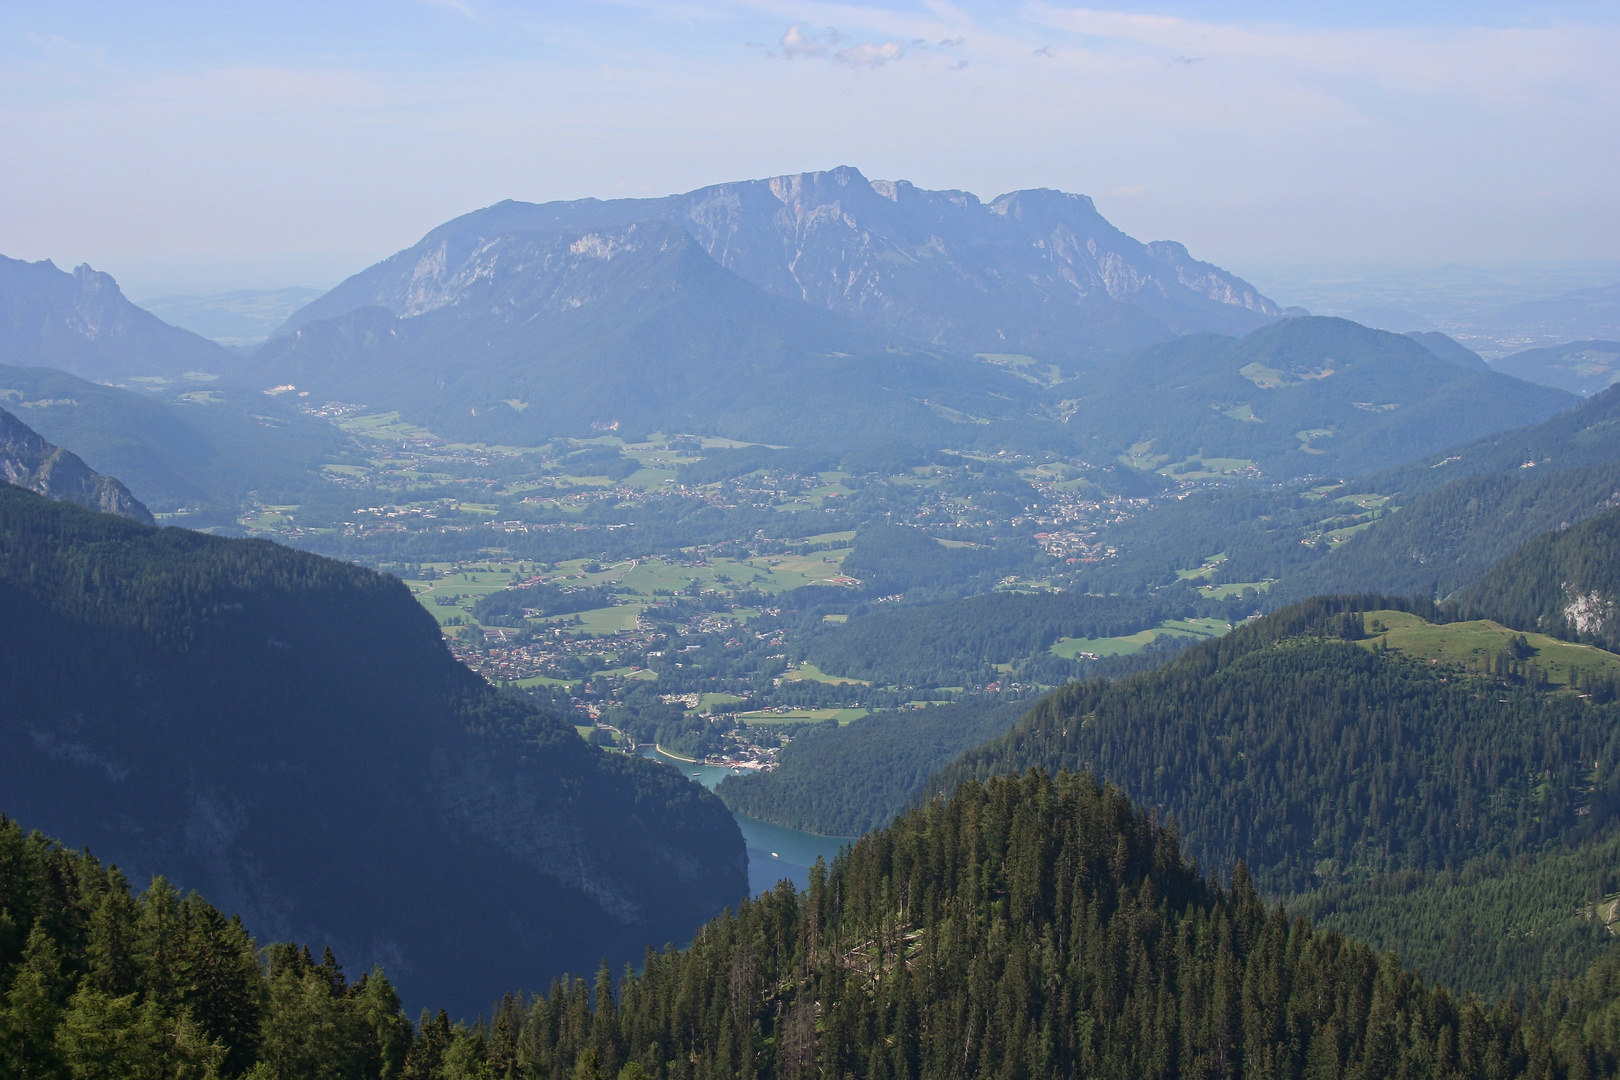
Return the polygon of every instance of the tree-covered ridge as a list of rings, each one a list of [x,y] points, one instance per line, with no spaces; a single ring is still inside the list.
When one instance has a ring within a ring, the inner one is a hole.
[[[1428,872],[1403,871],[1375,879],[1330,885],[1286,899],[1288,909],[1319,925],[1398,953],[1403,964],[1432,981],[1494,998],[1515,996],[1579,972],[1615,948],[1614,905],[1620,878],[1620,836],[1611,829],[1604,838],[1575,848],[1506,859],[1490,856],[1473,859],[1459,868]]]
[[[14,415],[0,408],[0,479],[48,497],[153,524],[151,512],[115,478],[101,475],[92,470],[77,456],[46,441]]]
[[[803,894],[784,883],[710,922],[687,949],[653,953],[616,983],[604,965],[594,983],[559,977],[538,997],[510,994],[472,1028],[427,1011],[412,1025],[380,968],[349,983],[330,950],[319,960],[292,944],[258,950],[243,928],[195,894],[182,898],[162,878],[134,897],[121,873],[0,819],[0,1069],[31,1080],[250,1077],[254,1080],[579,1080],[993,1077],[1237,1078],[1403,1077],[1558,1080],[1614,1076],[1620,1063],[1620,958],[1611,952],[1576,979],[1528,996],[1524,1012],[1431,988],[1387,955],[1266,906],[1240,863],[1228,889],[1183,857],[1175,831],[1087,775],[1031,773],[967,783],[848,848],[829,869],[818,863]]]
[[[1491,569],[1479,582],[1458,596],[1454,606],[1463,617],[1490,617],[1522,630],[1531,630],[1620,652],[1620,510],[1611,510],[1576,525],[1557,528],[1538,537]]]
[[[928,1077],[1290,1078],[1347,1077],[1568,1078],[1614,1075],[1617,1040],[1611,1023],[1620,981],[1612,960],[1530,1002],[1527,1015],[1429,987],[1386,955],[1265,906],[1241,864],[1228,890],[1184,859],[1171,828],[1085,775],[1032,773],[963,786],[863,839],[796,894],[785,883],[708,924],[688,949],[653,955],[616,984],[603,969],[592,992],[583,980],[557,980],[543,997],[505,997],[490,1024],[450,1034],[437,1076],[691,1080],[839,1077],[906,1080]]]
[[[825,671],[848,677],[896,685],[955,685],[983,678],[993,665],[1020,660],[1042,653],[1061,638],[1099,638],[1134,634],[1166,619],[1189,614],[1195,598],[1189,593],[1144,597],[1100,596],[1066,593],[991,593],[927,607],[889,607],[850,617],[848,621],[807,640],[802,655]],[[857,559],[853,555],[845,561],[846,568]],[[946,551],[925,536],[934,549]]]
[[[1282,893],[1404,870],[1439,870],[1487,853],[1506,857],[1578,842],[1605,827],[1620,806],[1620,715],[1615,707],[1411,661],[1350,640],[1364,637],[1359,611],[1403,606],[1383,598],[1327,598],[1296,605],[1187,651],[1160,669],[1117,680],[1072,684],[1043,699],[1007,735],[965,755],[937,781],[943,790],[967,778],[1019,772],[1029,767],[1087,769],[1179,823],[1190,851],[1208,866],[1246,859],[1261,887]]]
[[[1208,334],[1192,334],[1140,350],[1118,362],[1096,368],[1052,391],[1072,403],[1071,428],[1101,439],[1101,444],[1155,468],[1220,460],[1214,471],[1254,469],[1271,479],[1366,475],[1482,433],[1537,423],[1580,403],[1573,395],[1489,371],[1469,370],[1407,337],[1328,317],[1287,318],[1259,328],[1239,340]]]
[[[272,544],[149,527],[0,486],[0,600],[17,633],[0,654],[1,785],[7,813],[93,848],[133,873],[161,873],[241,913],[250,930],[265,938],[321,937],[362,967],[385,961],[408,998],[465,1007],[530,972],[634,958],[649,944],[683,938],[746,890],[743,840],[721,803],[666,766],[590,747],[558,716],[493,687],[453,659],[434,621],[397,578]]]
[[[1358,591],[1443,598],[1476,581],[1539,534],[1585,520],[1620,502],[1620,463],[1610,462],[1558,470],[1520,469],[1508,474],[1464,477],[1418,496],[1396,513],[1376,521],[1330,554],[1280,581],[1267,597],[1273,603],[1295,602],[1310,596]]]

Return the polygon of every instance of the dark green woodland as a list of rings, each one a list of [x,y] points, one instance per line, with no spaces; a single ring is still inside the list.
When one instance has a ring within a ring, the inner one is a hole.
[[[412,1025],[380,970],[349,982],[334,957],[283,944],[259,952],[240,926],[194,895],[181,899],[161,879],[134,898],[119,872],[0,823],[0,894],[7,934],[0,941],[0,1062],[12,1076],[529,1078],[703,1080],[710,1078],[1141,1077],[1588,1077],[1613,1075],[1619,1062],[1620,966],[1613,954],[1515,1009],[1431,987],[1384,954],[1266,905],[1240,863],[1228,888],[1182,856],[1175,829],[1085,775],[1031,773],[962,787],[863,839],[799,892],[784,884],[709,922],[689,948],[648,954],[642,967],[615,981],[605,966],[594,982],[560,977],[542,995],[509,994],[472,1027],[426,1012]]]

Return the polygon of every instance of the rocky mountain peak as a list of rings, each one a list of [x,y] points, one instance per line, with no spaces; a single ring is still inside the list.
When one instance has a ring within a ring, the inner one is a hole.
[[[1236,275],[1191,257],[1179,243],[1142,244],[1107,223],[1088,196],[1047,189],[1011,192],[985,204],[968,191],[923,189],[903,180],[870,180],[853,166],[721,184],[659,199],[532,204],[505,202],[454,220],[428,234],[419,244],[347,281],[294,316],[284,329],[377,304],[402,317],[430,309],[423,298],[457,282],[470,284],[489,271],[490,244],[548,235],[582,243],[586,234],[640,222],[664,221],[689,233],[713,261],[768,292],[861,319],[902,339],[959,351],[1024,352],[1080,366],[1151,343],[1198,331],[1243,333],[1282,315],[1281,309]]]

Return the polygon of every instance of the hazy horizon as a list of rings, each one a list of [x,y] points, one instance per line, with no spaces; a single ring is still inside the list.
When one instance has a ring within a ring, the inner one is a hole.
[[[488,0],[221,8],[201,4],[4,6],[0,254],[69,266],[85,260],[128,283],[133,294],[331,283],[408,245],[446,219],[496,201],[667,194],[725,181],[853,165],[869,176],[992,196],[1016,188],[1053,187],[1092,195],[1102,213],[1133,237],[1183,241],[1196,256],[1248,276],[1261,266],[1402,266],[1567,264],[1620,258],[1620,226],[1612,180],[1620,151],[1620,78],[1611,62],[1620,44],[1620,14],[1613,3],[1367,4],[1350,13],[1313,3],[1230,5],[1191,2],[1125,3],[1103,11],[1056,3],[787,3],[782,0],[637,0],[541,7]]]

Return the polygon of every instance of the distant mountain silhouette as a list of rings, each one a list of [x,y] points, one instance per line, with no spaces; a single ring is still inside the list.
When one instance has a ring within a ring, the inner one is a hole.
[[[1495,360],[1492,365],[1495,369],[1528,381],[1556,387],[1586,396],[1602,391],[1620,379],[1620,340],[1583,340],[1549,347],[1526,350]]]
[[[1491,366],[1477,353],[1442,332],[1431,331],[1408,331],[1404,335],[1422,344],[1437,356],[1476,370],[1485,371],[1492,370]]]
[[[94,470],[119,477],[141,501],[161,512],[202,511],[220,523],[234,520],[239,499],[247,492],[298,492],[317,480],[322,463],[349,460],[352,451],[349,437],[322,419],[301,413],[283,397],[268,397],[256,391],[221,388],[219,382],[178,378],[151,390],[129,390],[98,384],[49,367],[12,367],[0,364],[0,400],[51,443],[72,448]]]
[[[116,479],[94,472],[77,456],[48,442],[12,414],[0,408],[0,479],[49,498],[151,524],[155,522],[149,510]]]
[[[1216,335],[1193,335],[1149,348],[1051,390],[1071,403],[1070,427],[1088,434],[1156,469],[1188,462],[1187,471],[1199,471],[1201,461],[1252,460],[1262,477],[1277,479],[1315,475],[1354,476],[1385,468],[1482,432],[1499,431],[1543,420],[1579,402],[1571,395],[1442,359],[1418,340],[1329,317],[1301,317],[1275,322],[1238,340]]]
[[[507,201],[456,219],[430,232],[418,244],[347,280],[294,315],[279,333],[373,305],[404,318],[460,302],[490,262],[519,235],[577,235],[655,219],[684,228],[721,265],[772,294],[855,316],[894,334],[950,350],[1028,354],[1076,365],[1190,332],[1242,333],[1282,314],[1282,309],[1240,278],[1191,257],[1178,242],[1138,243],[1107,222],[1085,196],[1043,189],[1013,192],[985,204],[968,192],[923,190],[903,181],[870,181],[850,166],[832,170],[718,185],[664,198],[531,204]]]
[[[291,384],[314,395],[399,411],[446,437],[494,443],[534,443],[556,435],[587,436],[602,432],[691,431],[770,443],[799,445],[904,439],[938,445],[971,436],[984,421],[1028,418],[1041,386],[982,361],[888,345],[878,331],[847,316],[771,294],[721,266],[686,231],[668,222],[646,221],[578,234],[514,233],[491,239],[436,289],[394,296],[394,309],[375,303],[279,334],[227,382],[249,389]]]
[[[48,366],[94,380],[118,380],[146,376],[178,377],[191,370],[218,375],[233,363],[232,355],[220,345],[169,324],[127,300],[112,277],[82,264],[69,274],[48,261],[29,263],[0,256],[0,363],[22,366]]]

